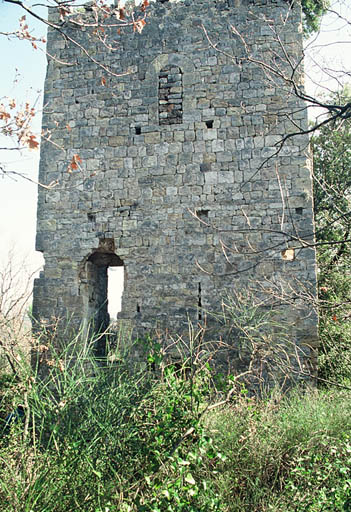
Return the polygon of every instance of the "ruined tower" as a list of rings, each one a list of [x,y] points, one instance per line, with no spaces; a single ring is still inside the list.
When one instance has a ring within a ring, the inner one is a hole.
[[[272,297],[272,303],[280,300],[297,341],[314,342],[316,335],[316,317],[292,283],[303,283],[304,293],[313,295],[315,288],[312,199],[307,135],[293,136],[280,145],[285,136],[307,126],[306,109],[295,94],[289,76],[300,86],[302,48],[301,15],[299,6],[283,0],[178,0],[150,3],[144,30],[114,30],[115,50],[109,51],[85,30],[79,29],[66,18],[69,33],[88,50],[89,56],[51,29],[48,35],[48,53],[57,58],[49,61],[45,85],[43,129],[50,133],[50,141],[43,140],[39,179],[42,184],[58,183],[51,188],[39,188],[37,235],[36,248],[44,254],[45,267],[34,287],[33,313],[38,320],[65,319],[77,327],[83,322],[93,321],[96,329],[105,327],[109,322],[107,307],[108,267],[123,266],[125,275],[120,319],[130,321],[138,333],[158,327],[181,333],[189,320],[195,324],[209,312],[220,310],[223,296],[252,283],[279,288],[281,293]],[[295,293],[290,302],[282,297],[287,291],[287,282]],[[107,73],[104,66],[120,76]]]

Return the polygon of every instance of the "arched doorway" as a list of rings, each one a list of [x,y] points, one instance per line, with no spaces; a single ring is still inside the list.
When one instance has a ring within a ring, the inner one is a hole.
[[[123,289],[124,262],[114,251],[114,243],[107,244],[106,239],[102,245],[88,256],[84,263],[80,277],[80,294],[82,295],[84,308],[84,323],[90,332],[98,333],[104,332],[110,323],[110,318],[115,319],[120,308]],[[118,268],[118,272],[114,271]]]

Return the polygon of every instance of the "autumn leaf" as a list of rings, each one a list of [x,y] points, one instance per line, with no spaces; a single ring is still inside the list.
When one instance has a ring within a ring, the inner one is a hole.
[[[118,11],[118,16],[120,20],[125,20],[125,12],[124,8],[120,8]]]
[[[148,0],[144,0],[141,7],[141,10],[144,11],[147,9],[145,8],[149,6],[149,2]]]
[[[26,143],[28,145],[29,149],[34,150],[38,149],[39,145],[39,143],[36,139],[36,137],[35,135],[31,135],[27,138]]]
[[[69,172],[71,170],[77,170],[79,167],[79,165],[82,161],[79,155],[78,154],[74,154],[68,168]]]
[[[64,21],[65,16],[66,16],[70,13],[70,9],[66,7],[60,7],[59,11],[60,15],[60,20],[63,21]]]
[[[290,249],[286,249],[281,252],[282,258],[284,260],[289,261],[293,261],[295,258],[295,249],[293,248],[288,248]]]
[[[0,120],[5,120],[5,121],[11,117],[10,114],[9,115],[7,111],[6,113],[5,106],[2,104],[0,104]]]
[[[138,33],[141,33],[146,23],[145,20],[139,20],[135,22],[134,21],[133,27],[134,31],[138,31]]]
[[[337,322],[337,316],[335,314],[332,316],[332,320],[335,322]]]
[[[106,80],[103,76],[101,79],[101,85],[104,86],[106,85]]]

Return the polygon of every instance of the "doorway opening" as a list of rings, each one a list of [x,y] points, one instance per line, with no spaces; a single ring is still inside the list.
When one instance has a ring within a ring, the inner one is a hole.
[[[94,332],[101,332],[105,330],[110,323],[110,318],[116,319],[118,313],[121,309],[121,300],[123,291],[124,279],[124,264],[121,258],[113,252],[105,252],[101,247],[90,255],[85,264],[84,280],[82,279],[83,288],[82,289],[85,306],[85,319],[91,326]]]

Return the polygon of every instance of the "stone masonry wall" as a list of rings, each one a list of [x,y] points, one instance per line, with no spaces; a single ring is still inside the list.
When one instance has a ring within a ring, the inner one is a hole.
[[[258,61],[275,63],[288,72],[288,66],[271,27],[279,33],[281,42],[293,62],[300,59],[302,46],[300,9],[283,0],[186,0],[152,4],[146,26],[141,34],[127,30],[115,36],[118,50],[109,52],[85,32],[71,26],[72,37],[88,45],[92,56],[122,76],[110,76],[56,32],[48,31],[48,51],[69,66],[50,60],[45,84],[43,129],[52,130],[52,143],[43,141],[40,168],[40,182],[47,184],[57,180],[58,185],[50,190],[39,187],[37,248],[45,256],[45,269],[35,283],[33,312],[37,319],[48,322],[53,318],[70,319],[73,326],[94,319],[97,325],[108,322],[103,304],[106,297],[107,266],[124,265],[125,281],[120,318],[130,321],[138,332],[160,327],[183,333],[189,319],[196,325],[208,311],[220,311],[222,296],[255,282],[280,284],[280,289],[287,289],[284,283],[302,283],[306,293],[315,294],[315,253],[313,247],[301,249],[300,237],[309,242],[313,241],[312,199],[307,136],[292,137],[277,155],[268,160],[276,151],[276,143],[285,135],[307,125],[304,107],[279,77],[270,75],[258,64],[247,60],[247,50]],[[316,343],[316,316],[294,289],[296,309],[289,304],[284,310],[296,339]],[[73,155],[80,156],[82,171],[66,172]],[[202,26],[218,48],[211,47]]]

